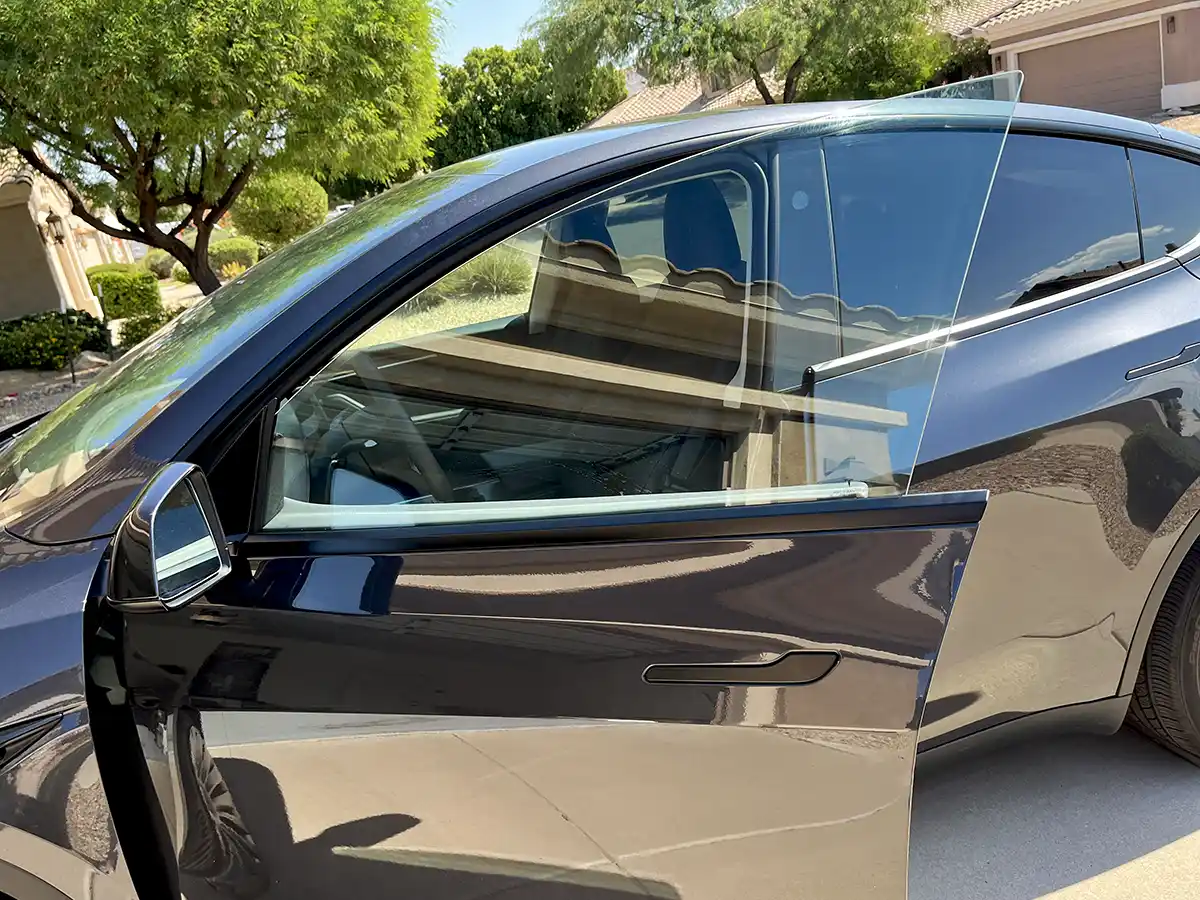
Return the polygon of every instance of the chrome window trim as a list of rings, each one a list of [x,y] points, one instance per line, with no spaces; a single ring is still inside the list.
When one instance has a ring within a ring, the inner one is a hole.
[[[1180,255],[1189,252],[1188,260],[1200,255],[1200,236],[1168,256],[1161,257],[1120,273],[1016,307],[1004,309],[876,348],[811,366],[809,381],[819,382],[929,350],[940,344],[968,338],[1075,304],[1155,277],[1180,266],[1187,259],[1179,259]],[[786,390],[796,391],[801,385]]]
[[[1181,264],[1185,264],[1193,261],[1200,257],[1200,234],[1198,234],[1189,241],[1177,249],[1168,254],[1168,257],[1176,260]]]

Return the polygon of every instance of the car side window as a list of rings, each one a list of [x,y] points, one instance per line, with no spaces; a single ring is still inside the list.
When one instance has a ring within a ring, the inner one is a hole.
[[[956,316],[959,321],[1032,302],[1132,268],[1143,262],[1127,157],[1124,147],[1105,143],[1057,137],[1010,134],[1001,157]]]
[[[769,318],[763,314],[762,285],[752,277],[763,266],[765,176],[748,157],[732,168],[706,156],[704,167],[669,167],[524,230],[463,263],[364,332],[279,407],[270,461],[264,529],[344,528],[525,518],[609,511],[676,508],[868,495],[871,485],[854,477],[853,467],[819,477],[805,460],[802,434],[812,410],[809,400],[765,386]],[[887,431],[907,422],[903,414],[864,405],[836,404],[839,417],[854,426],[855,457],[890,475]]]
[[[1160,154],[1131,148],[1129,154],[1134,176],[1145,255],[1147,259],[1156,259],[1179,248],[1200,234],[1200,165]]]

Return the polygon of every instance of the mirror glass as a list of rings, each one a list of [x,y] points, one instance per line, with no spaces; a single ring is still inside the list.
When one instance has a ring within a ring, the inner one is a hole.
[[[156,579],[160,598],[167,600],[217,574],[222,566],[215,538],[189,482],[185,479],[176,485],[154,513],[152,541]]]

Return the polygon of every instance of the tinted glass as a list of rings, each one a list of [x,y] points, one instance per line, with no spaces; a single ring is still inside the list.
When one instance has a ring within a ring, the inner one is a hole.
[[[1002,135],[987,130],[929,130],[841,136],[825,141],[839,292],[842,305],[841,355],[847,355],[904,337],[925,333],[949,324],[971,253],[972,243],[992,177],[981,169],[981,159],[995,160]]]
[[[1200,233],[1200,165],[1190,162],[1145,151],[1130,149],[1130,158],[1133,168],[1146,259],[1158,258],[1185,244]]]
[[[1062,138],[1015,134],[1008,136],[958,311],[959,321],[1040,299],[1134,267],[1142,262],[1140,244],[1125,149],[1116,145]]]

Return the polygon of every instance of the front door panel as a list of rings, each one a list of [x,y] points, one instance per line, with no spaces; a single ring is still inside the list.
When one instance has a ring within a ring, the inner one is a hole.
[[[690,536],[676,537],[668,525],[629,529],[638,539],[598,541],[586,528],[550,546],[509,536],[507,545],[360,556],[297,555],[296,545],[263,541],[244,544],[244,569],[199,603],[170,614],[127,617],[127,671],[138,705],[202,710],[206,740],[268,877],[240,885],[246,895],[269,883],[268,897],[426,897],[436,900],[645,895],[693,900],[765,900],[782,896],[905,897],[908,821],[917,725],[983,497],[959,494],[793,505],[791,514],[749,510],[689,525]],[[182,885],[185,896],[235,896],[236,877],[215,891],[186,873],[212,874],[188,855]],[[647,669],[664,666],[685,679],[647,683]],[[185,808],[206,804],[184,791]]]

